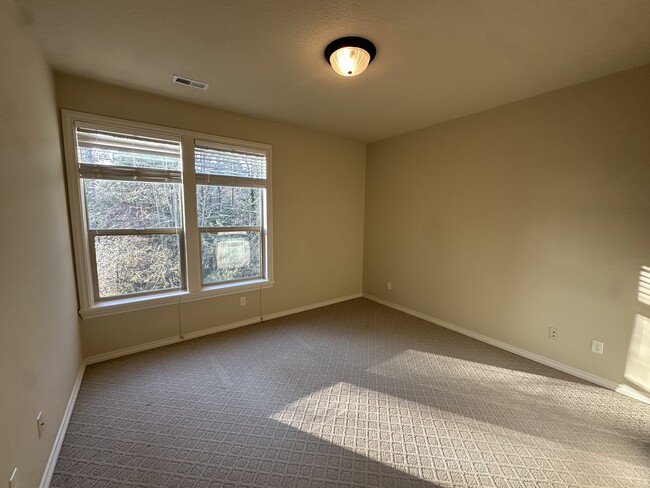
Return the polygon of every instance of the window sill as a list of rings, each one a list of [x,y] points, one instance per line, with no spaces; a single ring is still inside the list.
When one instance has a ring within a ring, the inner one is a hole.
[[[80,309],[79,314],[83,319],[87,319],[166,306],[207,299],[272,287],[275,281],[259,279],[237,283],[231,283],[223,285],[207,286],[201,290],[192,292],[184,291],[165,292],[157,294],[131,298],[119,299],[95,303],[92,307]]]

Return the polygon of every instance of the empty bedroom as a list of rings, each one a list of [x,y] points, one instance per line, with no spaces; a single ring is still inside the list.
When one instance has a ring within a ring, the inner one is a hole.
[[[9,488],[464,487],[649,487],[650,481],[650,3],[645,0],[363,0],[58,0],[0,0],[0,221],[1,227],[0,486]]]

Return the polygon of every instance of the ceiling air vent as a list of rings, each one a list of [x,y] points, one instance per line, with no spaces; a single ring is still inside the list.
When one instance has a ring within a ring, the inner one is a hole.
[[[175,83],[196,88],[198,89],[205,90],[209,87],[209,84],[199,81],[176,75],[173,75],[172,81]]]

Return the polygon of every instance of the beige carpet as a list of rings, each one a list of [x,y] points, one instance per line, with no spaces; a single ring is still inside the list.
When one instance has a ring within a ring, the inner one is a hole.
[[[51,487],[373,487],[562,487],[567,486],[650,487],[650,406],[367,300],[359,299],[91,366],[87,370],[55,471]]]

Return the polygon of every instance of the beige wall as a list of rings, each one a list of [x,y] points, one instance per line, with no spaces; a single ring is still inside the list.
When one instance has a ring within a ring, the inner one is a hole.
[[[263,314],[269,314],[361,293],[362,283],[365,156],[365,144],[247,117],[63,74],[56,74],[55,81],[58,107],[63,108],[271,144],[273,148],[272,169],[273,173],[274,271],[275,286],[262,292]],[[247,319],[259,315],[259,291],[182,304],[181,314],[176,306],[83,320],[81,324],[85,352],[88,356],[171,337],[177,334],[180,316],[186,333]],[[247,295],[247,306],[240,307],[239,296]]]
[[[650,64],[643,67],[369,145],[367,151],[364,271],[364,292],[623,384],[629,349],[637,314],[650,318],[650,308],[637,300],[640,267],[650,265]],[[589,352],[592,338],[606,342],[603,356]],[[558,342],[546,339],[549,325],[561,329]],[[648,357],[636,358],[649,369]],[[392,292],[386,290],[386,281],[392,281]]]
[[[57,116],[50,71],[17,14],[14,3],[9,0],[0,0],[0,160],[2,167],[0,181],[0,227],[2,231],[0,242],[0,296],[2,312],[0,326],[0,423],[0,483],[5,486],[14,467],[18,467],[19,486],[38,487],[81,362],[81,351],[77,318],[77,308]],[[46,426],[44,436],[38,439],[35,416],[43,410]]]

